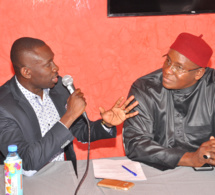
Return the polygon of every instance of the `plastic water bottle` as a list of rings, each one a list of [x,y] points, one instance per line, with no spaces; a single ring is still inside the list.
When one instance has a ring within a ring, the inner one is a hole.
[[[8,154],[4,162],[5,181],[5,195],[23,195],[23,185],[22,168],[22,160],[19,156],[17,152],[17,146],[15,145],[9,145],[8,148]]]

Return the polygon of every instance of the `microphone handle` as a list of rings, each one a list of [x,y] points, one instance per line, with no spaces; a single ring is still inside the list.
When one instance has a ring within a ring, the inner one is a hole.
[[[72,93],[73,95],[74,90],[75,90],[73,86],[74,85],[67,85],[67,88],[71,95]]]
[[[67,85],[67,88],[71,95],[73,93],[74,91],[75,90],[73,85]],[[82,114],[87,121],[88,119],[86,112],[83,112]]]

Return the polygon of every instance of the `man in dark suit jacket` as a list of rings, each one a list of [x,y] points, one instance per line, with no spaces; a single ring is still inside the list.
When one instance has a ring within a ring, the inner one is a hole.
[[[75,136],[80,142],[88,142],[88,128],[87,123],[82,114],[85,110],[86,104],[84,96],[80,89],[75,90],[71,96],[67,90],[62,84],[62,79],[58,74],[59,67],[53,62],[54,54],[50,48],[42,41],[38,39],[24,37],[15,41],[11,50],[11,60],[16,74],[0,88],[0,159],[2,163],[8,153],[7,146],[15,143],[18,147],[18,152],[23,161],[23,169],[28,170],[38,170],[58,156],[66,154],[67,160],[71,160],[76,171],[76,156],[73,147],[73,140]],[[91,133],[91,142],[100,139],[111,138],[116,136],[116,130],[115,126],[120,124],[127,118],[134,116],[138,112],[128,113],[131,109],[139,103],[136,102],[130,106],[126,106],[135,98],[133,96],[122,104],[122,97],[118,100],[111,110],[106,111],[102,108],[100,108],[102,119],[94,122],[90,121]],[[55,112],[48,113],[46,110],[50,108],[42,104],[46,102],[51,105]],[[49,128],[45,128],[46,132],[43,131],[44,126],[50,126]],[[38,111],[42,106],[42,112]]]

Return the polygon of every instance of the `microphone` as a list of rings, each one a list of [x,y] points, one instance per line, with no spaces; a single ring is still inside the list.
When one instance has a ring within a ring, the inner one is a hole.
[[[73,78],[69,75],[65,75],[62,80],[63,85],[67,88],[71,95],[74,91],[73,82]]]
[[[65,75],[62,79],[62,81],[63,85],[67,88],[71,95],[73,93],[75,89],[74,90],[73,82],[73,78],[69,75]],[[85,111],[82,115],[84,116],[87,121],[88,119],[88,118],[86,113]]]
[[[84,174],[77,187],[75,191],[75,195],[77,195],[77,193],[80,187],[85,179],[86,178],[89,167],[89,163],[90,147],[90,137],[91,133],[90,124],[86,113],[85,111],[82,115],[85,119],[87,123],[88,129],[88,149],[87,162],[87,166]],[[67,88],[71,95],[74,92],[73,79],[70,75],[65,75],[62,80],[63,85]]]

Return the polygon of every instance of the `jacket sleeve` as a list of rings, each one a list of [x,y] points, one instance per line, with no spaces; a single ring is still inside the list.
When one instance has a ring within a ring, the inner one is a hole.
[[[23,170],[38,170],[48,163],[51,158],[58,153],[62,152],[64,147],[74,139],[74,138],[69,130],[65,128],[62,124],[58,122],[48,131],[44,137],[41,137],[37,140],[29,140],[30,138],[24,134],[20,127],[16,121],[6,117],[0,113],[0,149],[5,158],[8,152],[7,146],[15,143],[18,147],[18,152],[23,161]],[[30,132],[33,129],[29,129]]]
[[[96,121],[89,121],[90,127],[91,142],[98,140],[103,139],[113,138],[116,137],[116,127],[112,127],[109,133],[103,127],[101,124],[101,121],[103,120],[98,120]],[[74,136],[75,137],[76,137],[78,141],[83,142],[88,142],[88,137],[89,131],[87,122],[85,118],[84,118],[82,114],[73,124],[70,129],[70,130]]]
[[[110,133],[109,133],[103,128],[101,124],[101,120],[94,121],[94,122],[89,120],[91,135],[91,141],[95,141],[101,139],[112,138],[116,136],[116,127],[114,127],[112,128]],[[88,142],[88,131],[89,131],[87,122],[85,118],[84,118],[82,114],[72,125],[70,128],[70,130],[74,137],[76,137],[78,141],[83,142]],[[57,88],[56,90],[59,95],[58,97],[61,98],[60,104],[61,102],[61,108],[65,106],[62,105],[66,105],[67,102],[66,102],[70,94],[66,88],[62,86],[61,78],[59,78],[59,81],[56,87]],[[53,102],[55,102],[55,105],[60,103],[59,102],[58,100]],[[62,115],[64,114],[63,112]]]
[[[139,104],[134,110],[138,110],[140,112],[137,116],[127,119],[124,124],[124,129],[123,133],[124,141],[124,145],[126,154],[130,159],[144,163],[162,170],[171,169],[176,167],[180,159],[184,155],[185,151],[179,149],[168,147],[164,147],[158,142],[154,140],[157,129],[155,129],[154,123],[156,122],[154,118],[155,114],[156,114],[154,108],[153,108],[155,103],[147,90],[146,91],[141,89],[134,84],[133,85],[130,91],[129,96],[134,95]]]

